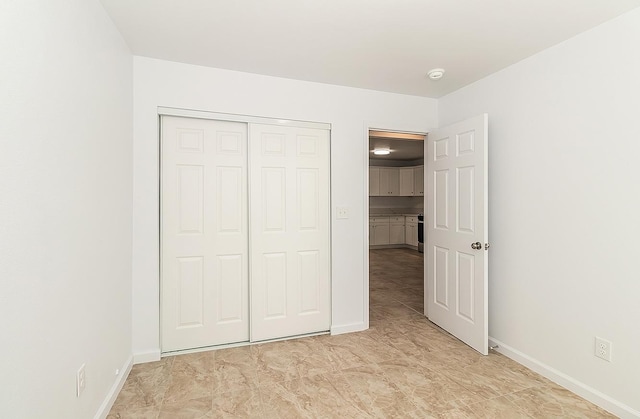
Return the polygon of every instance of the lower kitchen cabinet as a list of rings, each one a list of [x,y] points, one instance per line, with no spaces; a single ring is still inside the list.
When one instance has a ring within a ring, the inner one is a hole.
[[[405,244],[405,216],[395,216],[393,217],[389,217],[389,244]]]
[[[389,217],[371,217],[369,224],[370,240],[370,245],[386,245],[390,244],[390,230]]]
[[[373,216],[369,218],[369,245],[376,246],[384,245],[388,247],[405,247],[407,246],[418,247],[418,218],[415,216],[401,216]]]
[[[405,223],[405,244],[418,247],[418,221],[417,217],[411,217],[407,216]]]

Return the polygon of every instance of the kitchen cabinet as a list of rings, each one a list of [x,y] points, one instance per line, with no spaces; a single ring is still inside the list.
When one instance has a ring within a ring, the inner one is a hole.
[[[389,244],[405,244],[405,216],[390,216],[389,219]]]
[[[415,187],[415,182],[414,180],[416,171],[414,167],[400,167],[399,170],[399,179],[400,189],[399,196],[416,196],[414,191]]]
[[[399,196],[400,192],[399,171],[398,167],[379,167],[379,196]]]
[[[380,167],[369,166],[369,196],[380,196]]]
[[[414,172],[414,196],[424,196],[424,166],[418,166],[413,168]]]
[[[408,167],[391,167],[369,166],[369,196],[424,196],[424,166]]]
[[[369,222],[369,231],[370,235],[369,239],[370,245],[385,245],[390,244],[390,229],[389,216],[385,217],[370,217]]]
[[[406,216],[405,219],[405,244],[418,247],[418,218],[414,216]]]

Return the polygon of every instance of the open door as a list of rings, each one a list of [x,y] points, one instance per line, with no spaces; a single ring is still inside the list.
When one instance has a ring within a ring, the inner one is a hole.
[[[484,114],[429,133],[425,147],[425,183],[428,193],[425,209],[426,249],[427,262],[425,266],[425,304],[427,317],[433,322],[484,355],[488,354],[488,180],[487,172],[488,115]]]

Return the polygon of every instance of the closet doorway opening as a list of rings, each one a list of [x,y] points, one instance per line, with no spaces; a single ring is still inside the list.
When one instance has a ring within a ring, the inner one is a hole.
[[[330,205],[330,124],[290,121],[164,108],[160,110],[160,284],[161,346],[163,354],[175,353],[328,332],[331,326]]]

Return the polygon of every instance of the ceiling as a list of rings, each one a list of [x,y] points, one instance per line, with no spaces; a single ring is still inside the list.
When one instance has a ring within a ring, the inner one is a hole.
[[[436,98],[460,88],[640,5],[640,0],[350,0],[134,0],[100,0],[135,55],[232,70],[303,80]],[[433,81],[424,76],[433,67],[443,67],[447,72],[441,80]]]
[[[424,153],[424,135],[418,135],[379,131],[370,131],[369,142],[369,154],[370,160],[377,161],[392,160],[405,162],[419,160],[423,159]],[[388,155],[374,155],[373,150],[379,148],[388,148],[392,152]],[[405,139],[409,137],[415,137],[412,139]]]

